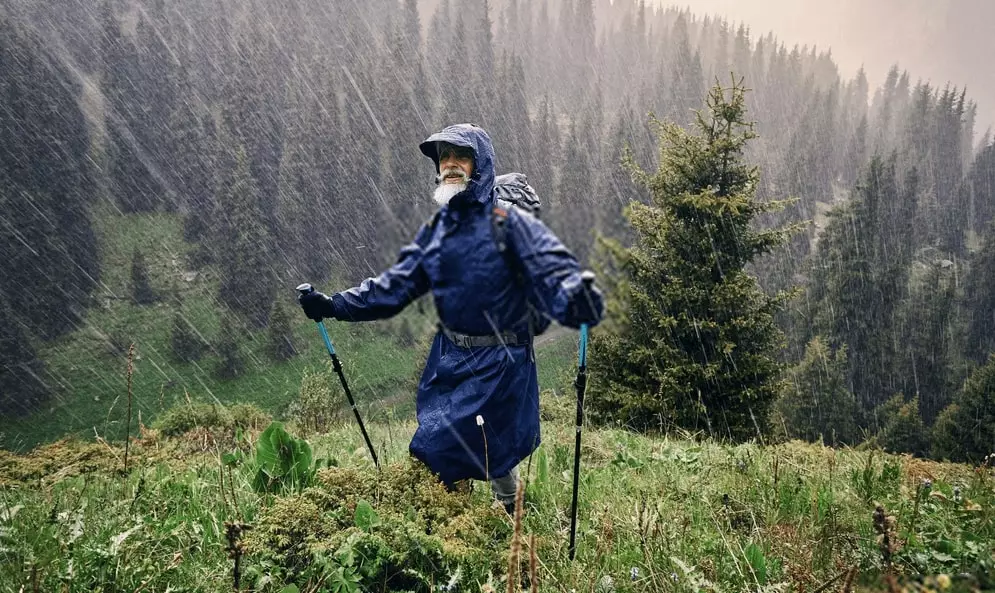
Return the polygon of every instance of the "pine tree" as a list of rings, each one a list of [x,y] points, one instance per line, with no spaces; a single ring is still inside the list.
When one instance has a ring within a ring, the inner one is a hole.
[[[15,316],[5,301],[0,300],[0,416],[14,417],[32,412],[50,396],[50,388],[42,378],[45,374],[44,362],[38,357],[23,325]]]
[[[966,283],[963,306],[967,323],[965,353],[969,358],[979,364],[983,364],[991,353],[995,351],[995,292],[992,287],[995,276],[995,224],[990,223],[981,248],[971,259],[971,271]]]
[[[609,272],[601,275],[608,295],[606,329],[596,332],[591,340],[592,408],[597,416],[616,419],[639,428],[658,426],[710,431],[714,436],[748,440],[764,430],[769,408],[781,390],[777,354],[780,335],[772,318],[785,298],[765,295],[744,268],[755,258],[784,243],[790,231],[782,229],[759,232],[750,227],[755,216],[776,206],[755,201],[754,193],[758,175],[756,169],[741,162],[743,148],[755,134],[745,119],[745,89],[737,83],[730,90],[715,86],[707,97],[707,111],[697,113],[697,135],[692,135],[675,125],[657,122],[661,165],[655,174],[637,173],[651,192],[651,205],[632,204],[626,212],[638,240],[629,250],[610,240],[602,241]]]
[[[691,46],[688,35],[686,18],[681,14],[675,23],[673,34],[676,54],[671,65],[669,84],[664,87],[667,93],[664,103],[667,116],[670,120],[679,124],[684,124],[692,119],[690,109],[698,104],[705,89],[704,77],[700,57],[697,52],[692,53]]]
[[[162,173],[156,156],[157,140],[152,132],[159,123],[152,120],[150,97],[144,95],[147,88],[154,94],[155,85],[169,87],[156,77],[161,72],[144,70],[144,59],[151,56],[121,33],[121,25],[109,1],[102,10],[102,57],[104,68],[101,83],[107,106],[105,112],[107,135],[107,180],[110,192],[123,212],[146,212],[154,210],[163,204],[164,190]],[[157,45],[147,22],[142,19],[138,27],[141,43],[153,43]]]
[[[902,394],[897,394],[877,408],[876,415],[879,422],[883,425],[876,437],[878,444],[888,452],[899,453],[910,453],[917,456],[924,456],[928,449],[928,434],[919,411],[918,398],[914,397],[907,402]]]
[[[245,316],[252,326],[261,327],[266,324],[274,291],[274,280],[271,265],[271,238],[264,223],[258,200],[258,191],[249,169],[248,158],[244,149],[239,145],[235,150],[234,162],[219,186],[219,195],[217,201],[220,211],[215,220],[225,219],[224,224],[219,224],[219,236],[215,243],[222,276],[220,298],[232,311]]]
[[[919,399],[921,415],[925,424],[932,424],[941,410],[949,404],[955,391],[951,375],[954,365],[953,329],[957,271],[954,262],[947,260],[934,261],[920,278],[913,274],[909,284],[911,294],[903,302],[898,315],[903,322],[900,337],[900,349],[905,351],[899,358],[901,367],[896,374],[904,380],[901,385],[905,393],[915,394]]]
[[[995,353],[992,353],[984,366],[977,369],[969,378],[950,406],[941,413],[933,429],[933,457],[978,463],[991,453],[995,439]]]
[[[236,330],[240,328],[241,324],[237,323],[231,315],[225,312],[222,317],[219,336],[214,348],[219,357],[215,370],[215,374],[218,378],[228,380],[239,376],[244,373],[245,365],[244,356],[240,345],[239,338],[236,334]]]
[[[190,324],[180,310],[176,310],[173,317],[170,338],[171,350],[174,358],[180,362],[190,362],[200,360],[208,346]]]
[[[469,53],[469,45],[466,38],[466,28],[462,13],[457,13],[452,40],[446,50],[447,59],[445,67],[445,73],[451,73],[456,78],[444,77],[440,91],[442,110],[438,123],[444,126],[459,123],[476,123],[482,125],[483,115],[480,103],[474,99],[467,80],[474,76],[474,70],[469,70],[465,61]]]
[[[298,350],[295,345],[290,315],[286,308],[278,298],[273,304],[268,331],[269,352],[271,357],[277,361],[287,360],[298,354]]]
[[[131,268],[131,290],[132,300],[135,304],[142,305],[146,305],[151,304],[159,300],[159,296],[152,288],[149,277],[149,269],[143,253],[137,248],[133,254]]]
[[[834,348],[846,344],[850,362],[849,376],[854,394],[865,410],[874,409],[899,389],[896,371],[896,344],[892,337],[897,328],[896,311],[901,302],[911,254],[908,245],[902,240],[912,234],[911,206],[916,184],[914,175],[907,178],[904,186],[897,183],[894,158],[887,161],[876,158],[871,161],[856,190],[853,200],[830,211],[829,220],[819,240],[818,255],[814,261],[809,300],[813,304],[814,330],[827,337]]]
[[[78,321],[88,296],[99,280],[100,273],[89,207],[93,195],[92,174],[88,161],[90,144],[86,122],[79,105],[80,86],[67,67],[54,56],[38,35],[0,17],[0,63],[3,73],[0,95],[3,115],[0,119],[0,279],[0,292],[13,313],[26,325],[31,336],[49,340],[72,329]],[[60,299],[63,305],[54,309],[39,293]]]
[[[773,430],[783,429],[787,437],[815,441],[821,440],[830,444],[857,444],[859,437],[859,409],[853,395],[846,387],[847,359],[845,347],[832,351],[818,335],[807,345],[803,359],[789,371],[787,388],[774,407]]]
[[[585,143],[579,140],[583,133],[576,119],[570,125],[566,144],[563,166],[555,201],[556,223],[553,228],[575,254],[580,262],[586,263],[593,239],[592,233],[595,221],[593,205],[591,199],[591,190],[594,180],[590,158]]]

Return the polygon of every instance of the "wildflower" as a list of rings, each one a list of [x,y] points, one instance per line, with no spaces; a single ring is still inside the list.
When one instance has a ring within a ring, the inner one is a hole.
[[[949,576],[945,574],[941,574],[937,576],[936,581],[938,587],[941,591],[949,589],[951,585],[951,580]]]
[[[923,489],[927,491],[931,489],[932,485],[931,479],[928,479],[928,478],[923,480],[922,485]]]

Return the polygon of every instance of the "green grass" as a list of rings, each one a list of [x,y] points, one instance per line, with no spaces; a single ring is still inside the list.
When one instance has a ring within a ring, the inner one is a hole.
[[[826,590],[841,591],[844,575],[853,568],[857,590],[885,590],[885,565],[872,518],[877,504],[895,518],[890,536],[897,544],[890,571],[911,592],[915,575],[929,575],[935,590],[949,574],[955,591],[995,586],[995,479],[992,469],[930,462],[869,451],[839,450],[798,443],[732,446],[590,428],[584,432],[577,557],[571,564],[567,556],[574,430],[568,421],[543,423],[544,445],[520,467],[528,479],[523,538],[535,535],[539,591],[604,590],[610,578],[616,591],[812,591],[832,581]],[[439,585],[451,579],[461,558],[460,575],[485,575],[458,590],[478,591],[483,581],[504,592],[511,523],[491,509],[487,485],[478,482],[472,493],[433,496],[428,477],[410,472],[406,446],[416,427],[411,420],[369,425],[374,442],[383,444],[383,472],[377,476],[355,424],[346,421],[328,433],[309,437],[317,458],[334,458],[338,465],[302,494],[261,495],[251,490],[252,456],[221,478],[221,454],[233,446],[229,440],[213,441],[202,433],[175,439],[148,439],[132,446],[133,469],[122,475],[120,447],[91,443],[58,443],[22,458],[0,451],[0,592],[27,590],[113,590],[231,591],[233,562],[226,552],[225,521],[241,520],[250,525],[248,555],[242,559],[243,588],[255,583],[260,591],[279,591],[293,581],[301,590],[345,566],[358,574],[389,557]],[[352,523],[360,500],[367,500],[380,520]],[[294,579],[291,557],[311,568]],[[369,591],[385,590],[376,583],[364,582]],[[402,483],[412,494],[397,498]]]
[[[252,403],[272,414],[279,414],[298,392],[304,370],[328,367],[328,356],[316,327],[298,311],[292,286],[282,296],[293,310],[295,342],[301,354],[286,362],[274,363],[266,352],[266,331],[245,331],[241,341],[246,360],[246,374],[233,380],[218,380],[213,373],[218,357],[209,352],[197,363],[179,363],[171,356],[170,333],[176,300],[184,316],[209,342],[215,340],[219,327],[218,281],[210,267],[189,282],[184,279],[185,261],[191,247],[182,240],[181,218],[172,214],[119,215],[109,211],[97,213],[103,289],[97,291],[97,304],[88,311],[82,328],[40,348],[39,356],[45,361],[54,394],[47,406],[36,414],[0,424],[0,447],[18,452],[66,436],[120,440],[124,439],[127,401],[127,348],[133,341],[137,351],[132,378],[133,410],[132,434],[137,434],[138,418],[147,426],[165,409],[189,399],[227,404]],[[399,347],[395,332],[404,317],[417,332],[431,331],[433,319],[409,309],[392,321],[358,324],[326,323],[358,405],[370,419],[413,416],[415,385],[424,356],[417,348]],[[576,339],[563,336],[539,349],[540,386],[561,386],[576,348]],[[151,306],[136,306],[129,301],[131,259],[136,248],[145,252],[154,289],[164,297]]]

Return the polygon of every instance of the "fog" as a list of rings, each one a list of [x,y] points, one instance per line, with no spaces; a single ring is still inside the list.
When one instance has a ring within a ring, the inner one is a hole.
[[[995,18],[995,2],[988,0],[688,0],[684,2],[659,2],[659,4],[687,7],[697,15],[711,14],[747,24],[755,36],[770,31],[789,46],[794,44],[830,47],[845,79],[863,65],[873,88],[882,83],[889,68],[895,63],[909,71],[914,80],[923,78],[942,88],[948,81],[952,86],[967,87],[968,92],[978,103],[978,136],[995,122],[995,78],[992,74],[992,61],[995,57],[995,36],[991,33]]]

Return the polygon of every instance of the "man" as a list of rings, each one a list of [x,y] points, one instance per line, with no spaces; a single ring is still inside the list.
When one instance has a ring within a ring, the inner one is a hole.
[[[397,263],[377,277],[365,280],[358,286],[330,296],[315,292],[299,297],[306,315],[314,320],[366,321],[391,317],[431,289],[440,322],[417,390],[417,428],[409,449],[449,486],[463,479],[490,480],[495,495],[511,512],[518,480],[517,467],[540,443],[537,375],[527,306],[529,302],[562,325],[577,328],[583,323],[595,325],[602,319],[603,299],[597,288],[586,289],[576,259],[539,219],[512,207],[506,211],[506,252],[500,253],[493,237],[495,158],[490,138],[483,129],[469,124],[451,126],[429,137],[419,148],[436,163],[437,185],[433,198],[441,208],[431,222],[422,226],[412,243],[402,249]]]

